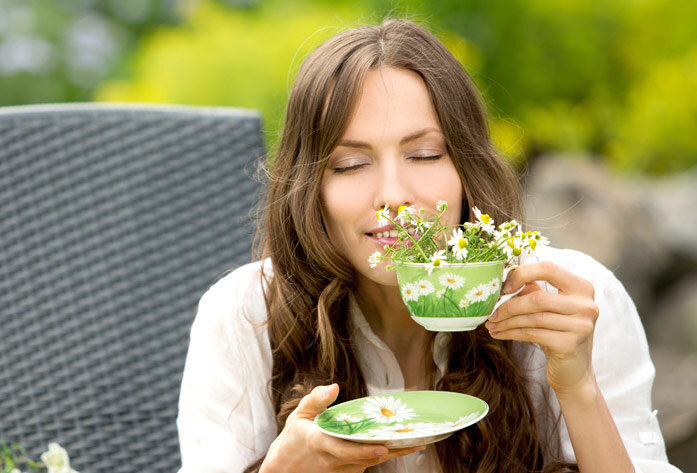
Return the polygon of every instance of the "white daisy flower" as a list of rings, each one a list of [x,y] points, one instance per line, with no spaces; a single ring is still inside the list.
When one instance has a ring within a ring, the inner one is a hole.
[[[517,220],[510,220],[512,221],[505,222],[498,226],[498,230],[494,232],[494,236],[496,240],[504,240],[509,238],[513,236],[512,230],[518,225]]]
[[[534,251],[537,245],[547,246],[550,242],[547,238],[541,235],[539,231],[529,231],[524,234],[527,239],[528,246]]]
[[[465,278],[451,273],[446,273],[439,277],[439,281],[442,286],[455,290],[461,288],[465,282]]]
[[[427,266],[425,267],[428,272],[429,276],[430,276],[432,272],[435,267],[439,267],[447,265],[447,262],[443,260],[445,260],[445,250],[440,250],[431,255],[431,260]]]
[[[434,292],[435,289],[433,285],[430,281],[426,280],[422,280],[415,283],[413,283],[417,286],[419,293],[419,295],[428,295]]]
[[[474,303],[487,300],[490,294],[488,285],[485,283],[477,286],[468,291],[465,295],[465,299],[467,299],[470,303]]]
[[[508,259],[519,256],[521,255],[524,245],[522,238],[518,235],[516,235],[507,239],[505,243],[501,247]]]
[[[443,426],[439,424],[420,422],[404,424],[399,423],[391,425],[380,426],[369,430],[370,434],[375,437],[400,438],[405,436],[410,437],[418,437],[428,435],[432,435],[443,430]]]
[[[383,259],[382,254],[378,251],[376,251],[369,256],[368,261],[370,265],[371,269],[377,266],[382,260]]]
[[[480,227],[485,231],[491,234],[493,234],[495,230],[494,224],[494,220],[487,214],[482,214],[480,210],[476,207],[473,207],[473,211]]]
[[[336,415],[334,419],[334,420],[342,422],[359,422],[363,420],[360,417],[352,416],[348,414],[344,413],[339,413],[341,414]]]
[[[418,212],[411,206],[402,206],[398,208],[398,213],[397,217],[402,225],[408,225],[417,220],[418,218]]]
[[[461,299],[458,305],[459,308],[465,308],[470,305],[470,303],[467,299],[466,297],[462,299]]]
[[[468,240],[465,238],[464,233],[460,227],[458,227],[453,230],[453,233],[450,239],[447,243],[451,246],[451,249],[456,258],[461,261],[467,257],[468,251]]]
[[[501,285],[501,281],[498,277],[494,277],[492,280],[487,283],[490,293],[493,294],[497,293],[500,289]]]
[[[446,210],[448,206],[447,202],[443,200],[439,200],[436,204],[436,207],[439,212],[442,212]]]
[[[407,283],[402,286],[402,296],[405,301],[415,301],[419,299],[420,293],[419,288],[415,284],[411,283]]]
[[[387,225],[390,223],[389,218],[390,211],[389,210],[389,204],[385,204],[384,208],[381,209],[376,212],[376,214],[378,221],[378,225],[382,226]]]
[[[478,418],[482,413],[476,412],[466,416],[462,416],[457,420],[453,422],[449,421],[443,422],[441,425],[446,428],[455,428],[471,422]]]
[[[445,291],[445,289],[441,289],[435,293],[436,298],[440,298],[444,295]]]
[[[416,232],[423,234],[424,233],[433,225],[433,222],[431,222],[427,221],[422,218],[417,218],[415,224],[416,222]]]
[[[402,401],[391,396],[369,397],[363,404],[362,409],[365,415],[372,420],[382,423],[402,422],[418,416],[413,409],[407,407],[407,404]]]

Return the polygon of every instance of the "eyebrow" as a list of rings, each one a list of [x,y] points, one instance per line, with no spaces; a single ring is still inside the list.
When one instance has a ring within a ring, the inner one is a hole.
[[[399,144],[402,145],[409,142],[419,138],[431,132],[435,132],[442,133],[436,128],[432,127],[428,127],[405,136],[401,139]],[[366,149],[372,149],[371,145],[367,143],[358,141],[350,140],[343,140],[337,145],[348,147]]]

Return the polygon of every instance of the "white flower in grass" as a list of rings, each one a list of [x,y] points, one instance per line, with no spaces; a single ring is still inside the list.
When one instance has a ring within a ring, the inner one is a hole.
[[[389,204],[385,204],[384,208],[381,209],[376,212],[376,214],[378,221],[378,225],[382,226],[387,225],[390,223],[389,218],[390,211],[389,210]]]
[[[440,289],[442,290],[437,291],[435,295],[436,295],[436,298],[442,298],[445,292],[445,289]]]
[[[417,437],[429,435],[432,435],[442,430],[442,425],[423,422],[417,422],[415,423],[386,425],[377,427],[369,430],[371,435],[377,437],[393,438],[412,437]]]
[[[447,202],[443,200],[439,200],[436,204],[436,209],[440,212],[442,212],[446,210],[448,206]]]
[[[434,288],[433,284],[429,281],[426,280],[422,280],[415,283],[413,283],[417,286],[419,293],[419,295],[423,295],[425,296],[430,294],[434,292]]]
[[[402,422],[418,416],[413,409],[407,407],[407,404],[402,401],[391,396],[369,397],[363,404],[362,409],[365,415],[372,420],[382,423]]]
[[[477,286],[468,291],[465,295],[465,299],[467,299],[470,303],[474,303],[487,300],[490,294],[489,286],[485,283]]]
[[[415,284],[411,283],[407,283],[402,286],[402,296],[405,301],[417,301],[420,295],[419,288]]]
[[[370,265],[371,268],[375,268],[382,260],[383,258],[382,254],[378,251],[376,251],[369,256],[368,261]]]
[[[45,465],[47,467],[48,473],[78,473],[70,467],[69,461],[69,457],[65,449],[57,443],[49,443],[49,450],[40,455],[41,460]]]
[[[461,299],[458,305],[459,308],[465,308],[470,305],[470,304],[469,300],[465,297],[466,298]]]
[[[364,419],[362,419],[345,413],[341,413],[335,416],[334,420],[342,422],[359,422]]]
[[[399,208],[397,217],[400,221],[403,226],[408,225],[418,220],[418,212],[411,206],[401,206]]]
[[[471,422],[478,418],[482,413],[476,412],[466,416],[462,416],[457,420],[453,422],[447,421],[442,423],[442,425],[447,428],[456,428],[462,426]]]
[[[439,276],[439,281],[442,286],[455,290],[461,288],[465,282],[465,278],[459,276],[452,273],[447,273]]]
[[[447,265],[447,263],[445,260],[445,250],[440,250],[435,252],[431,257],[431,261],[429,263],[426,267],[426,269],[430,277],[432,272],[435,267],[439,267]]]
[[[473,211],[480,227],[485,231],[491,234],[494,234],[495,230],[494,224],[494,220],[487,214],[482,214],[480,210],[476,207],[473,207]]]
[[[465,237],[462,228],[458,227],[453,230],[453,234],[447,244],[451,246],[451,249],[456,258],[461,261],[467,257],[468,251],[468,241]]]
[[[488,285],[490,293],[493,294],[497,293],[500,289],[501,284],[501,280],[497,277],[495,277],[490,281],[489,281]]]

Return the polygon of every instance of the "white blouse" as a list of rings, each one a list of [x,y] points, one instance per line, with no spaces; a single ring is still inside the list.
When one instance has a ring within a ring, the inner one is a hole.
[[[277,435],[274,410],[267,390],[272,370],[271,348],[265,324],[267,316],[260,275],[261,262],[254,262],[241,267],[223,277],[202,296],[191,332],[190,343],[183,376],[177,421],[182,459],[181,473],[240,473],[251,463],[264,454]],[[535,260],[551,261],[594,283],[596,303],[600,311],[593,340],[593,363],[597,381],[637,472],[645,473],[680,472],[668,463],[656,411],[651,409],[651,389],[655,373],[643,328],[634,304],[622,285],[609,270],[589,256],[574,250],[539,248]],[[351,331],[354,342],[362,347],[356,353],[370,396],[405,390],[404,379],[395,356],[383,341],[374,334],[355,300],[351,297],[350,309]],[[542,434],[555,427],[559,430],[563,460],[576,461],[563,418],[555,424],[560,408],[545,379],[545,358],[539,346],[520,343],[517,352],[530,380],[529,388]],[[378,470],[382,473],[439,472],[432,448],[383,463]],[[449,334],[441,332],[435,338],[433,357],[440,374],[446,366]],[[556,292],[554,288],[542,282],[544,290]],[[270,261],[265,260],[265,269],[270,269]]]

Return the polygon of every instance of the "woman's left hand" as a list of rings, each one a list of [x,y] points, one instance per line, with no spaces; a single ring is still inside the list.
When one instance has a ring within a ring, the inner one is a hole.
[[[509,294],[526,285],[520,294],[500,306],[486,324],[492,337],[501,340],[516,340],[536,343],[541,347],[547,359],[546,375],[548,383],[558,396],[569,396],[596,385],[592,364],[592,347],[595,324],[600,312],[594,300],[594,287],[590,282],[549,261],[522,265],[509,273],[504,288]],[[535,281],[545,281],[558,289],[558,295],[543,290]]]

